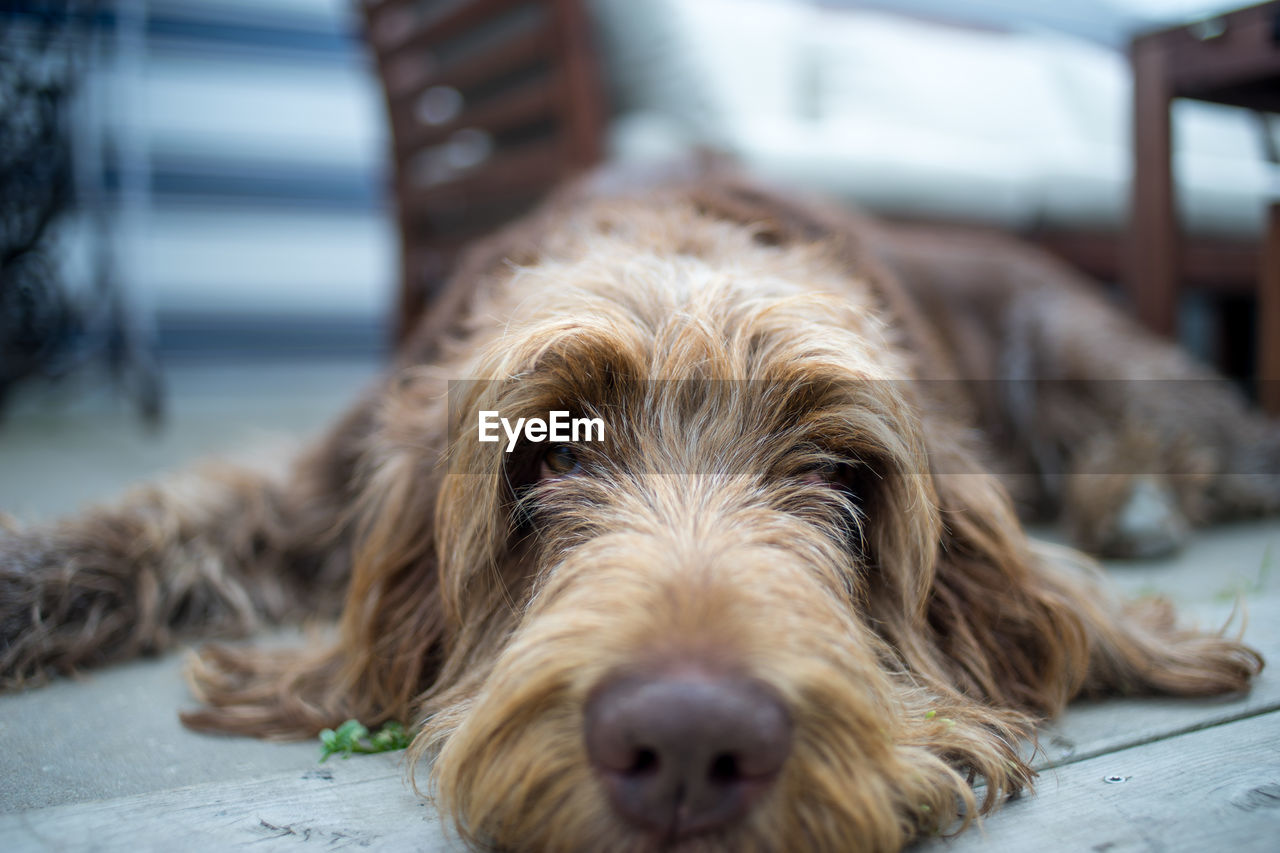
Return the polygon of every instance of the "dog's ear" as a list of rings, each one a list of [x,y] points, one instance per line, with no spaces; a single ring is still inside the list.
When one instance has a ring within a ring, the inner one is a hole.
[[[1126,606],[1105,587],[1092,561],[1072,550],[1031,543],[1024,533],[1000,482],[979,464],[978,457],[948,425],[931,424],[925,430],[940,526],[927,590],[916,608],[881,607],[873,614],[907,667],[937,688],[991,704],[1051,717],[1080,692],[1165,693],[1179,695],[1209,695],[1244,690],[1262,665],[1257,653],[1231,638],[1178,628],[1167,604],[1147,602]]]
[[[1027,540],[1003,487],[995,476],[979,468],[959,446],[936,451],[934,480],[942,525],[932,583],[926,603],[924,630],[914,635],[928,639],[931,666],[945,670],[949,682],[965,694],[991,703],[1051,716],[1079,691],[1087,675],[1094,639],[1069,586],[1055,582]]]
[[[947,423],[925,419],[920,425],[921,448],[909,457],[902,455],[877,506],[870,507],[873,581],[867,585],[866,599],[873,620],[907,668],[940,688],[1008,707],[1054,713],[1079,687],[1088,658],[1088,643],[1083,626],[1067,604],[1039,581],[1024,534],[998,481],[983,469]]]

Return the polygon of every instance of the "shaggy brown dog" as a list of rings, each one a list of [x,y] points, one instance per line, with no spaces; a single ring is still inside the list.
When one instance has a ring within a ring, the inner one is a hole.
[[[1233,454],[1267,453],[1268,427],[1216,383],[1191,402],[1152,382],[1116,390],[1104,377],[1211,378],[1118,317],[1047,259],[1010,244],[904,234],[819,206],[801,206],[729,179],[626,195],[571,189],[534,218],[474,250],[393,373],[282,481],[218,470],[189,486],[146,490],[117,507],[46,529],[9,531],[0,542],[0,667],[9,685],[166,646],[175,637],[342,608],[336,642],[299,651],[207,649],[192,673],[204,709],[184,717],[192,727],[292,739],[355,716],[370,725],[397,718],[416,723],[413,758],[432,756],[431,783],[445,812],[475,845],[510,850],[896,850],[920,833],[957,827],[1032,780],[1018,742],[1081,692],[1212,694],[1246,690],[1262,659],[1232,638],[1176,628],[1167,605],[1120,605],[1102,593],[1085,557],[1028,542],[993,465],[1037,502],[1090,508],[1083,535],[1143,538],[1145,518],[1269,510],[1276,477],[1251,475]],[[479,413],[544,418],[555,409],[604,422],[603,439],[573,443],[478,441]],[[1002,436],[999,457],[987,452],[974,425]]]

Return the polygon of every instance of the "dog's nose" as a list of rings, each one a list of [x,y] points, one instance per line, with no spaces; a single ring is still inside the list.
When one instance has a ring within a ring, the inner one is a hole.
[[[589,758],[605,786],[616,813],[635,826],[671,838],[681,838],[727,825],[743,817],[777,777],[791,748],[791,721],[784,704],[771,688],[756,680],[690,670],[608,680],[592,692],[585,709],[585,735]]]

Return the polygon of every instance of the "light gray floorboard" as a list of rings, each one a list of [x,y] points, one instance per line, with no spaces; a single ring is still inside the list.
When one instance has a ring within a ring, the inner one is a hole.
[[[215,736],[188,731],[179,723],[178,711],[195,706],[182,676],[183,653],[175,653],[156,660],[143,660],[86,673],[78,680],[59,680],[45,687],[0,698],[0,814],[65,804],[107,799],[215,782],[228,782],[284,773],[300,774],[317,767],[318,743],[271,743],[245,738]],[[301,641],[297,632],[282,632],[256,641],[292,645]]]
[[[296,849],[301,843],[315,849],[336,850],[367,848],[394,851],[449,851],[462,849],[443,832],[434,807],[414,795],[406,782],[398,756],[378,755],[331,761],[305,771],[252,780],[212,784],[0,816],[0,838],[8,851],[51,850],[211,851],[245,847],[258,851]]]
[[[1272,664],[1262,672],[1247,696],[1199,699],[1145,697],[1079,702],[1071,706],[1062,718],[1042,728],[1039,740],[1041,753],[1034,764],[1041,767],[1075,761],[1177,734],[1280,709],[1280,595],[1269,595],[1249,603],[1249,618],[1243,638]],[[1181,609],[1202,626],[1222,626],[1232,609],[1226,605]]]
[[[1042,776],[1036,795],[1016,800],[983,822],[982,826],[952,839],[938,839],[914,846],[915,853],[969,853],[973,851],[1031,851],[1051,853],[1062,851],[1193,853],[1228,851],[1235,853],[1275,853],[1280,847],[1280,714],[1272,713],[1101,756],[1049,771]]]
[[[381,366],[371,361],[195,367],[177,367],[168,371],[167,417],[157,429],[144,428],[134,411],[104,389],[59,401],[58,391],[34,391],[0,419],[0,511],[27,522],[49,519],[114,499],[130,485],[172,474],[208,458],[258,466],[280,467],[312,438],[321,435],[377,376]]]

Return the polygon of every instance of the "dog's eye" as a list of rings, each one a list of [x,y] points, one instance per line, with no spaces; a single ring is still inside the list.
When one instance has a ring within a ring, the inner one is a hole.
[[[542,457],[541,468],[541,477],[545,479],[570,475],[579,470],[581,466],[576,451],[570,444],[555,444],[550,447]]]
[[[807,484],[826,486],[856,495],[859,493],[859,467],[848,463],[841,463],[831,462],[806,469],[800,473],[800,479]]]
[[[807,484],[837,486],[841,466],[834,463],[829,463],[808,468],[799,473],[801,481]]]

